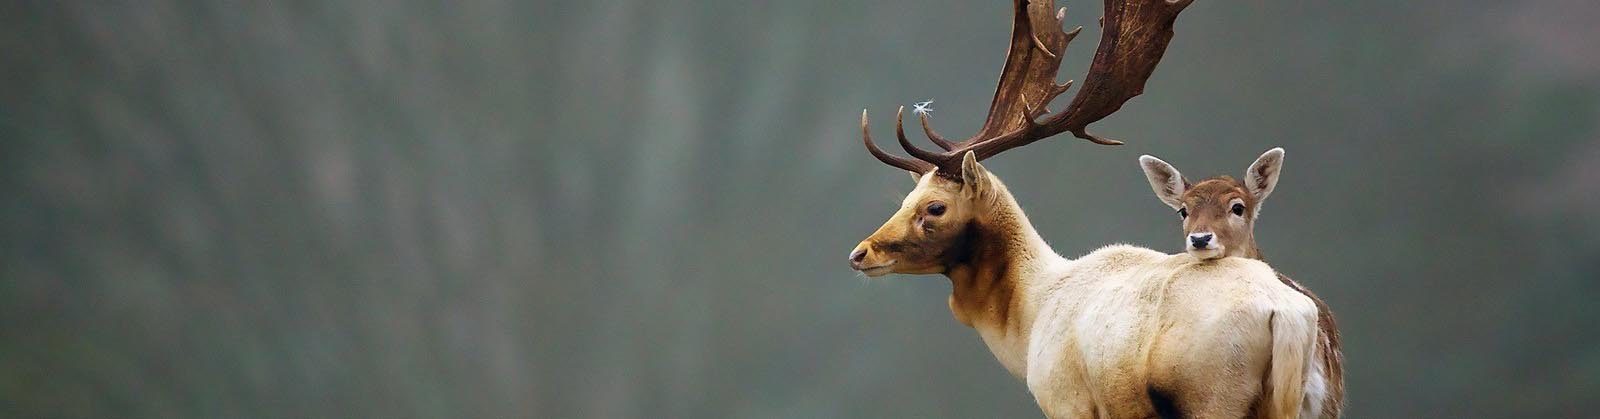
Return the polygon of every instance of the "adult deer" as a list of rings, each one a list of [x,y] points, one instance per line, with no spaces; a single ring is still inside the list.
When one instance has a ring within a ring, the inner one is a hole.
[[[1253,230],[1263,202],[1274,190],[1282,171],[1285,150],[1274,148],[1264,153],[1247,168],[1242,181],[1226,176],[1216,176],[1192,184],[1173,165],[1153,156],[1140,156],[1139,162],[1158,198],[1176,211],[1181,218],[1185,250],[1196,258],[1213,259],[1232,256],[1264,260],[1254,237]],[[1310,410],[1325,418],[1339,418],[1343,407],[1342,354],[1336,321],[1326,304],[1312,292],[1290,278],[1279,273],[1278,280],[1314,301],[1318,308],[1318,329],[1313,367],[1307,381],[1307,398]]]
[[[1098,144],[1120,144],[1085,132],[1085,126],[1117,111],[1127,100],[1140,93],[1171,38],[1173,21],[1189,0],[1106,0],[1101,41],[1082,87],[1064,111],[1052,114],[1046,106],[1070,86],[1053,81],[1067,44],[1082,28],[1065,33],[1061,28],[1064,11],[1055,12],[1051,0],[1016,0],[1009,52],[986,122],[976,135],[958,143],[932,131],[925,115],[921,121],[926,135],[944,151],[926,151],[911,144],[897,119],[896,136],[910,158],[889,154],[872,143],[864,110],[861,129],[866,149],[882,162],[918,174],[917,186],[888,221],[849,254],[850,266],[872,277],[888,274],[944,274],[954,284],[948,306],[957,320],[975,329],[1003,366],[1025,382],[1045,414],[1051,417],[1301,417],[1305,382],[1316,332],[1317,307],[1309,298],[1278,281],[1272,268],[1259,261],[1241,258],[1202,260],[1187,254],[1170,255],[1127,245],[1106,246],[1073,261],[1057,255],[1039,236],[1002,181],[978,161],[1065,131]]]

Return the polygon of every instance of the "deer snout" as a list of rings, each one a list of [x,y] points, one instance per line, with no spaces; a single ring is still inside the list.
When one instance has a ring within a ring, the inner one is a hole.
[[[880,276],[889,273],[894,265],[894,260],[883,260],[885,255],[879,251],[874,251],[870,241],[865,241],[857,245],[848,256],[849,262],[852,269],[863,272],[869,276]]]
[[[1215,236],[1213,233],[1206,232],[1208,233],[1195,233],[1188,236],[1190,247],[1193,249],[1200,250],[1209,249]]]
[[[1190,233],[1187,238],[1187,252],[1199,259],[1206,260],[1220,258],[1226,256],[1226,250],[1224,246],[1213,232]]]

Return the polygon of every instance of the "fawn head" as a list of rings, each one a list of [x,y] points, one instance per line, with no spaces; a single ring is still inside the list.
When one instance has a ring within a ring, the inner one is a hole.
[[[1182,221],[1184,245],[1185,250],[1200,259],[1212,259],[1230,256],[1260,258],[1253,234],[1253,227],[1259,213],[1261,204],[1272,192],[1279,178],[1284,156],[1283,148],[1274,148],[1261,155],[1246,171],[1242,181],[1226,176],[1212,177],[1196,183],[1189,183],[1175,167],[1153,156],[1145,155],[1138,159],[1157,197],[1176,211]]]

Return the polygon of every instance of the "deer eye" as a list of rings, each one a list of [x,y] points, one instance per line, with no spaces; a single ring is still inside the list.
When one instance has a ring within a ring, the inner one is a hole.
[[[1239,216],[1243,216],[1245,211],[1245,206],[1240,203],[1234,203],[1231,208],[1232,214]]]
[[[1181,208],[1177,211],[1180,216],[1180,218],[1187,218],[1188,214],[1186,208]]]
[[[944,214],[947,209],[945,204],[941,202],[932,202],[927,206],[926,211],[928,215],[935,216],[940,216]]]

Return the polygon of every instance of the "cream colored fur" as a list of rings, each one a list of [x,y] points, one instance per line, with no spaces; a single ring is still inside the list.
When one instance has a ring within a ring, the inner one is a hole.
[[[1252,258],[1260,258],[1253,239],[1253,223],[1267,197],[1271,195],[1281,176],[1286,152],[1280,147],[1268,150],[1258,157],[1244,172],[1243,180],[1237,184],[1253,198],[1248,206],[1252,212],[1249,218],[1228,215],[1226,211],[1212,211],[1209,215],[1223,218],[1207,223],[1196,223],[1185,218],[1184,231],[1186,235],[1199,231],[1212,232],[1220,226],[1227,234],[1219,237],[1212,245],[1220,251],[1214,253],[1221,256],[1231,255]],[[1214,189],[1204,193],[1205,188],[1189,189],[1189,183],[1179,171],[1169,163],[1150,155],[1140,156],[1138,161],[1158,199],[1175,209],[1184,208],[1186,199],[1201,205],[1231,205],[1245,202],[1238,197],[1228,201]],[[1338,404],[1342,403],[1342,391],[1334,388],[1343,386],[1339,374],[1331,374],[1327,358],[1314,349],[1312,358],[1313,366],[1304,379],[1305,385],[1302,418],[1337,418],[1340,411]],[[1337,349],[1325,331],[1316,335],[1322,350],[1334,351],[1329,357],[1338,358]],[[1190,192],[1207,199],[1191,200]],[[1202,180],[1201,185],[1218,178]],[[1188,209],[1195,214],[1194,208]]]
[[[1074,260],[1059,256],[1040,238],[1003,184],[974,163],[965,183],[982,185],[972,208],[954,207],[944,217],[975,217],[1001,229],[1013,260],[1004,279],[1016,287],[1004,320],[958,309],[956,294],[952,294],[951,307],[956,318],[976,329],[1003,367],[1025,381],[1045,415],[1054,418],[1155,418],[1152,390],[1174,401],[1185,417],[1206,418],[1291,418],[1300,416],[1305,377],[1310,371],[1318,311],[1312,300],[1280,282],[1272,268],[1260,261],[1236,257],[1202,260],[1186,254],[1171,255],[1129,245],[1106,246]],[[857,249],[871,249],[875,239],[888,240],[907,234],[902,228],[929,199],[956,200],[968,192],[930,174],[922,177],[899,212]],[[898,267],[892,255],[872,252],[862,266],[888,266],[867,271],[874,276],[889,273],[938,273],[921,266]]]
[[[1044,412],[1051,417],[1139,417],[1150,412],[1147,389],[1152,387],[1175,393],[1170,396],[1201,405],[1183,406],[1184,413],[1197,417],[1244,417],[1261,391],[1271,392],[1270,413],[1264,417],[1297,418],[1303,381],[1315,336],[1317,308],[1309,299],[1280,283],[1273,270],[1262,262],[1235,257],[1204,262],[1186,254],[1170,255],[1143,248],[1117,245],[1105,247],[1075,260],[1058,259],[1040,274],[1023,280],[1024,316],[1031,311],[1032,323],[1019,370]],[[1019,348],[992,343],[995,354],[1019,352]],[[1263,371],[1270,371],[1270,382],[1262,383]]]

